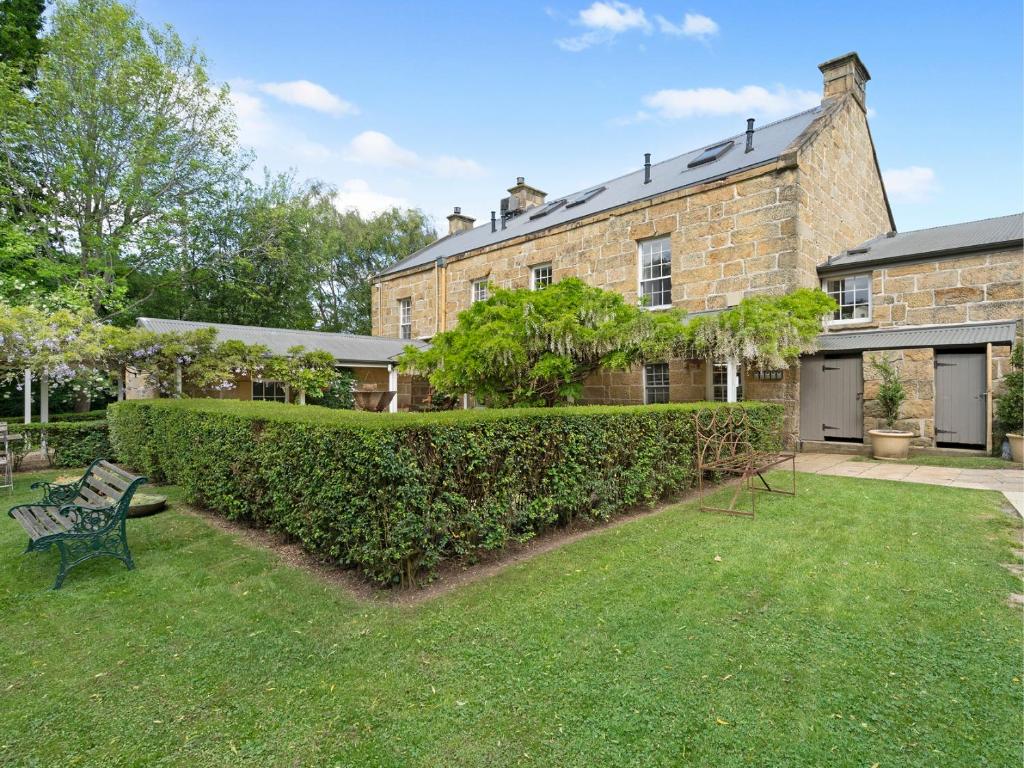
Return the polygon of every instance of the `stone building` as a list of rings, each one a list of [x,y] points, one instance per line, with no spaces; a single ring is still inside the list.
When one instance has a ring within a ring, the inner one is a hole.
[[[458,314],[494,286],[538,288],[572,275],[652,308],[676,307],[691,312],[715,312],[756,294],[783,294],[800,287],[837,286],[844,305],[823,336],[822,354],[784,373],[745,371],[731,361],[655,360],[631,372],[597,374],[585,383],[584,399],[592,403],[639,403],[660,401],[766,399],[787,405],[787,431],[792,441],[862,441],[876,414],[871,395],[875,387],[864,353],[883,350],[899,360],[915,395],[906,415],[923,444],[950,443],[935,426],[935,375],[926,372],[941,350],[985,350],[985,368],[993,378],[982,396],[988,409],[1022,310],[1020,216],[1006,220],[1017,234],[978,252],[988,234],[974,236],[972,245],[956,245],[964,230],[992,230],[982,223],[897,235],[867,121],[866,88],[870,75],[856,53],[850,53],[819,65],[824,78],[822,103],[809,110],[760,127],[750,122],[734,136],[660,162],[645,161],[636,171],[565,196],[552,197],[519,177],[482,226],[457,208],[449,219],[449,234],[377,275],[373,282],[373,334],[424,341],[455,324]],[[833,432],[828,403],[801,403],[801,377],[813,393],[828,385],[819,375],[834,356],[849,372],[849,406],[841,433]],[[919,336],[909,344],[886,329],[935,326],[963,327],[948,337]],[[987,417],[984,440],[964,443],[980,447],[992,441],[991,417]],[[866,310],[855,297],[868,295]]]

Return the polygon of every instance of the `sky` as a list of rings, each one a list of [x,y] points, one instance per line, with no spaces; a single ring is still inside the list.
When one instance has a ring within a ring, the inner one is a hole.
[[[519,176],[555,197],[640,168],[645,151],[657,162],[743,131],[747,116],[762,124],[818,104],[822,86],[818,63],[854,49],[872,74],[866,90],[870,125],[899,231],[905,231],[1022,211],[1024,104],[1021,2],[752,3],[585,0],[570,2],[329,2],[325,0],[137,0],[138,12],[151,23],[168,23],[207,54],[212,78],[230,84],[242,142],[257,154],[253,172],[294,170],[298,179],[318,178],[337,188],[337,205],[369,215],[392,205],[424,209],[444,235],[453,205],[482,224]]]

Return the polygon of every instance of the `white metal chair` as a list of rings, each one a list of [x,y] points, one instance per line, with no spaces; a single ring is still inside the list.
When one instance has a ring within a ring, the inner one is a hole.
[[[7,422],[0,422],[0,489],[5,487],[9,489],[9,493],[13,493],[13,458],[10,449],[8,426]]]

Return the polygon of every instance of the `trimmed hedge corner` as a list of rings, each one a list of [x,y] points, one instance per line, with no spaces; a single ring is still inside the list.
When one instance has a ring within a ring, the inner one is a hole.
[[[154,479],[164,479],[182,486],[191,502],[285,532],[314,554],[360,570],[376,582],[412,584],[431,573],[441,561],[497,548],[581,517],[602,520],[638,505],[652,504],[695,484],[693,413],[726,406],[705,403],[633,407],[603,407],[460,411],[426,414],[377,414],[268,403],[196,399],[136,401],[113,404],[108,410],[111,442],[120,461]],[[755,429],[752,440],[762,447],[776,447],[781,434],[782,408],[773,404],[745,403]]]
[[[116,457],[109,441],[108,422],[103,420],[75,421],[22,424],[16,426],[12,431],[24,432],[30,437],[31,445],[38,449],[41,432],[46,431],[48,447],[52,450],[49,460],[51,466],[63,468],[86,466],[99,457],[113,461]]]

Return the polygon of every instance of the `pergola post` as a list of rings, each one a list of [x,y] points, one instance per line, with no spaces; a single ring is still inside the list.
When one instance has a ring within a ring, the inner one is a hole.
[[[124,368],[122,367],[118,369],[116,376],[116,401],[121,403],[125,398],[125,381]]]
[[[27,424],[31,423],[32,411],[32,396],[31,391],[32,377],[31,370],[26,369],[24,373],[24,423]]]
[[[49,392],[48,369],[43,369],[40,379],[40,421],[43,425],[49,422]],[[47,456],[47,440],[46,431],[40,432],[40,448],[44,458]]]
[[[398,412],[398,372],[395,365],[388,365],[388,389],[395,393],[391,400],[388,407],[389,412],[394,413]]]
[[[182,382],[182,367],[180,363],[177,363],[175,371],[175,389],[176,397],[181,398],[183,389]]]
[[[735,359],[729,359],[727,362],[727,402],[735,404],[738,400],[737,394],[738,384],[738,361]]]

